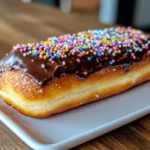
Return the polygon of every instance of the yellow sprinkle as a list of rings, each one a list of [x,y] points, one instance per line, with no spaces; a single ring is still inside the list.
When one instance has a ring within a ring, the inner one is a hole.
[[[27,43],[27,46],[30,46],[31,44],[32,43]]]
[[[92,53],[93,51],[91,48],[90,52]]]
[[[69,49],[67,48],[65,50],[67,53]]]
[[[79,36],[82,34],[80,32],[76,34]]]
[[[109,45],[112,43],[108,41],[107,40],[106,44]]]
[[[46,56],[47,55],[50,53],[46,52]]]
[[[61,55],[61,58],[64,58],[64,55]]]
[[[54,51],[57,51],[57,48],[55,46]]]
[[[47,45],[49,43],[46,41],[45,40],[44,45]]]
[[[116,50],[114,50],[114,53],[118,53],[118,51]]]
[[[86,52],[87,56],[89,53],[87,50]]]
[[[39,53],[41,54],[39,55],[44,55],[45,53],[45,51],[43,51]]]
[[[79,54],[79,57],[83,56],[81,55],[83,54]]]
[[[114,36],[113,38],[112,36],[111,40],[115,40]]]
[[[108,39],[104,37],[103,40],[106,41]]]
[[[43,56],[44,59],[48,59],[47,58],[46,54],[45,56]]]
[[[86,38],[89,38],[91,36],[88,34],[86,34]]]
[[[33,47],[32,50],[36,50],[36,47]]]

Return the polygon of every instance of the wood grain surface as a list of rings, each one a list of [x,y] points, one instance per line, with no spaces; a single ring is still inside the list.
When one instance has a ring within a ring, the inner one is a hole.
[[[18,0],[0,0],[0,58],[11,49],[14,44],[19,43],[23,43],[36,41],[43,40],[47,39],[47,37],[52,36],[57,36],[66,33],[71,33],[83,30],[106,27],[107,26],[98,22],[97,17],[98,19],[98,14],[94,12],[87,13],[81,12],[73,12],[69,14],[64,14],[60,12],[58,8],[49,7],[44,5],[40,5],[35,3],[30,4],[26,4],[22,3]],[[86,143],[75,148],[73,150],[150,150],[150,114],[136,121],[118,129]],[[15,135],[6,127],[0,122],[0,150],[29,150],[31,149],[27,146]]]

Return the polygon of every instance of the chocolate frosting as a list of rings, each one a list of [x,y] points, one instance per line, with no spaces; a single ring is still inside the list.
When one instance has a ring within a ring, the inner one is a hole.
[[[117,53],[115,56],[107,50],[105,50],[103,55],[102,56],[96,55],[92,52],[87,55],[85,55],[80,58],[80,62],[76,60],[79,58],[79,57],[77,53],[71,54],[70,51],[66,52],[67,56],[67,58],[59,58],[55,57],[53,60],[53,63],[47,59],[40,58],[35,56],[31,55],[24,56],[22,52],[21,53],[20,48],[18,48],[14,50],[2,59],[0,63],[0,76],[4,71],[9,70],[19,70],[25,73],[34,80],[37,84],[42,85],[44,85],[55,78],[67,74],[75,74],[81,79],[87,78],[89,75],[94,73],[102,69],[103,68],[110,67],[114,67],[118,66],[122,67],[125,71],[128,71],[131,65],[139,61],[148,55],[149,50],[149,46],[144,49],[141,50],[143,51],[134,51],[134,56],[136,56],[136,60],[135,58],[131,56],[131,51],[133,51],[133,48],[126,46],[128,47],[121,47],[120,49],[121,53]],[[84,52],[89,51],[89,49],[85,47]],[[143,45],[139,45],[139,49],[141,49]],[[144,41],[143,39],[143,43],[145,44],[148,40]],[[114,64],[113,62],[112,64],[111,60],[115,60]],[[112,48],[112,46],[108,46],[108,48]],[[130,52],[128,52],[128,49],[130,49]],[[41,66],[44,64],[44,67]],[[101,46],[100,44],[99,47]]]

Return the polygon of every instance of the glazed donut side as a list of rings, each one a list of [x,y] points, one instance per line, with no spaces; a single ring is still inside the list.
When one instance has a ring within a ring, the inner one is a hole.
[[[20,71],[15,70],[9,71],[4,72],[0,78],[0,95],[4,100],[8,104],[16,109],[23,114],[30,117],[39,118],[44,118],[54,114],[58,113],[92,102],[114,95],[126,91],[132,87],[142,83],[146,81],[150,80],[150,57],[147,57],[131,66],[130,70],[126,73],[121,67],[113,67],[105,68],[89,76],[87,79],[81,80],[76,77],[76,75],[66,75],[54,80],[48,84],[44,86],[40,86],[36,83],[28,76],[24,73]]]

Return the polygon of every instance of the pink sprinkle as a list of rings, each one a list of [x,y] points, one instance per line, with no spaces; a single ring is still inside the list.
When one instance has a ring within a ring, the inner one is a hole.
[[[146,46],[142,45],[142,48],[145,49],[145,47]]]
[[[21,45],[19,44],[16,45],[18,46],[16,47],[21,48]]]
[[[34,47],[36,43],[35,42],[31,44],[33,45]]]
[[[39,58],[43,58],[43,56],[41,55],[39,55]]]
[[[147,49],[148,49],[148,46],[144,47]]]
[[[104,52],[101,52],[102,55],[104,55]]]
[[[26,52],[28,50],[25,48],[23,48],[23,51]]]
[[[76,59],[79,64],[80,60],[80,59],[78,58]]]
[[[23,49],[20,49],[20,52],[23,52]]]
[[[148,54],[150,55],[150,50],[148,50]]]
[[[133,56],[133,59],[136,59],[136,56]]]
[[[134,57],[135,56],[134,53],[130,53],[132,54],[130,55]]]
[[[51,47],[47,46],[46,45],[46,49],[49,49]]]
[[[42,52],[41,48],[38,52],[38,53]]]
[[[75,50],[79,53],[80,53],[80,50],[79,49]]]
[[[115,63],[115,60],[113,58],[112,62]]]
[[[132,27],[130,26],[127,27],[128,30],[132,30]]]

